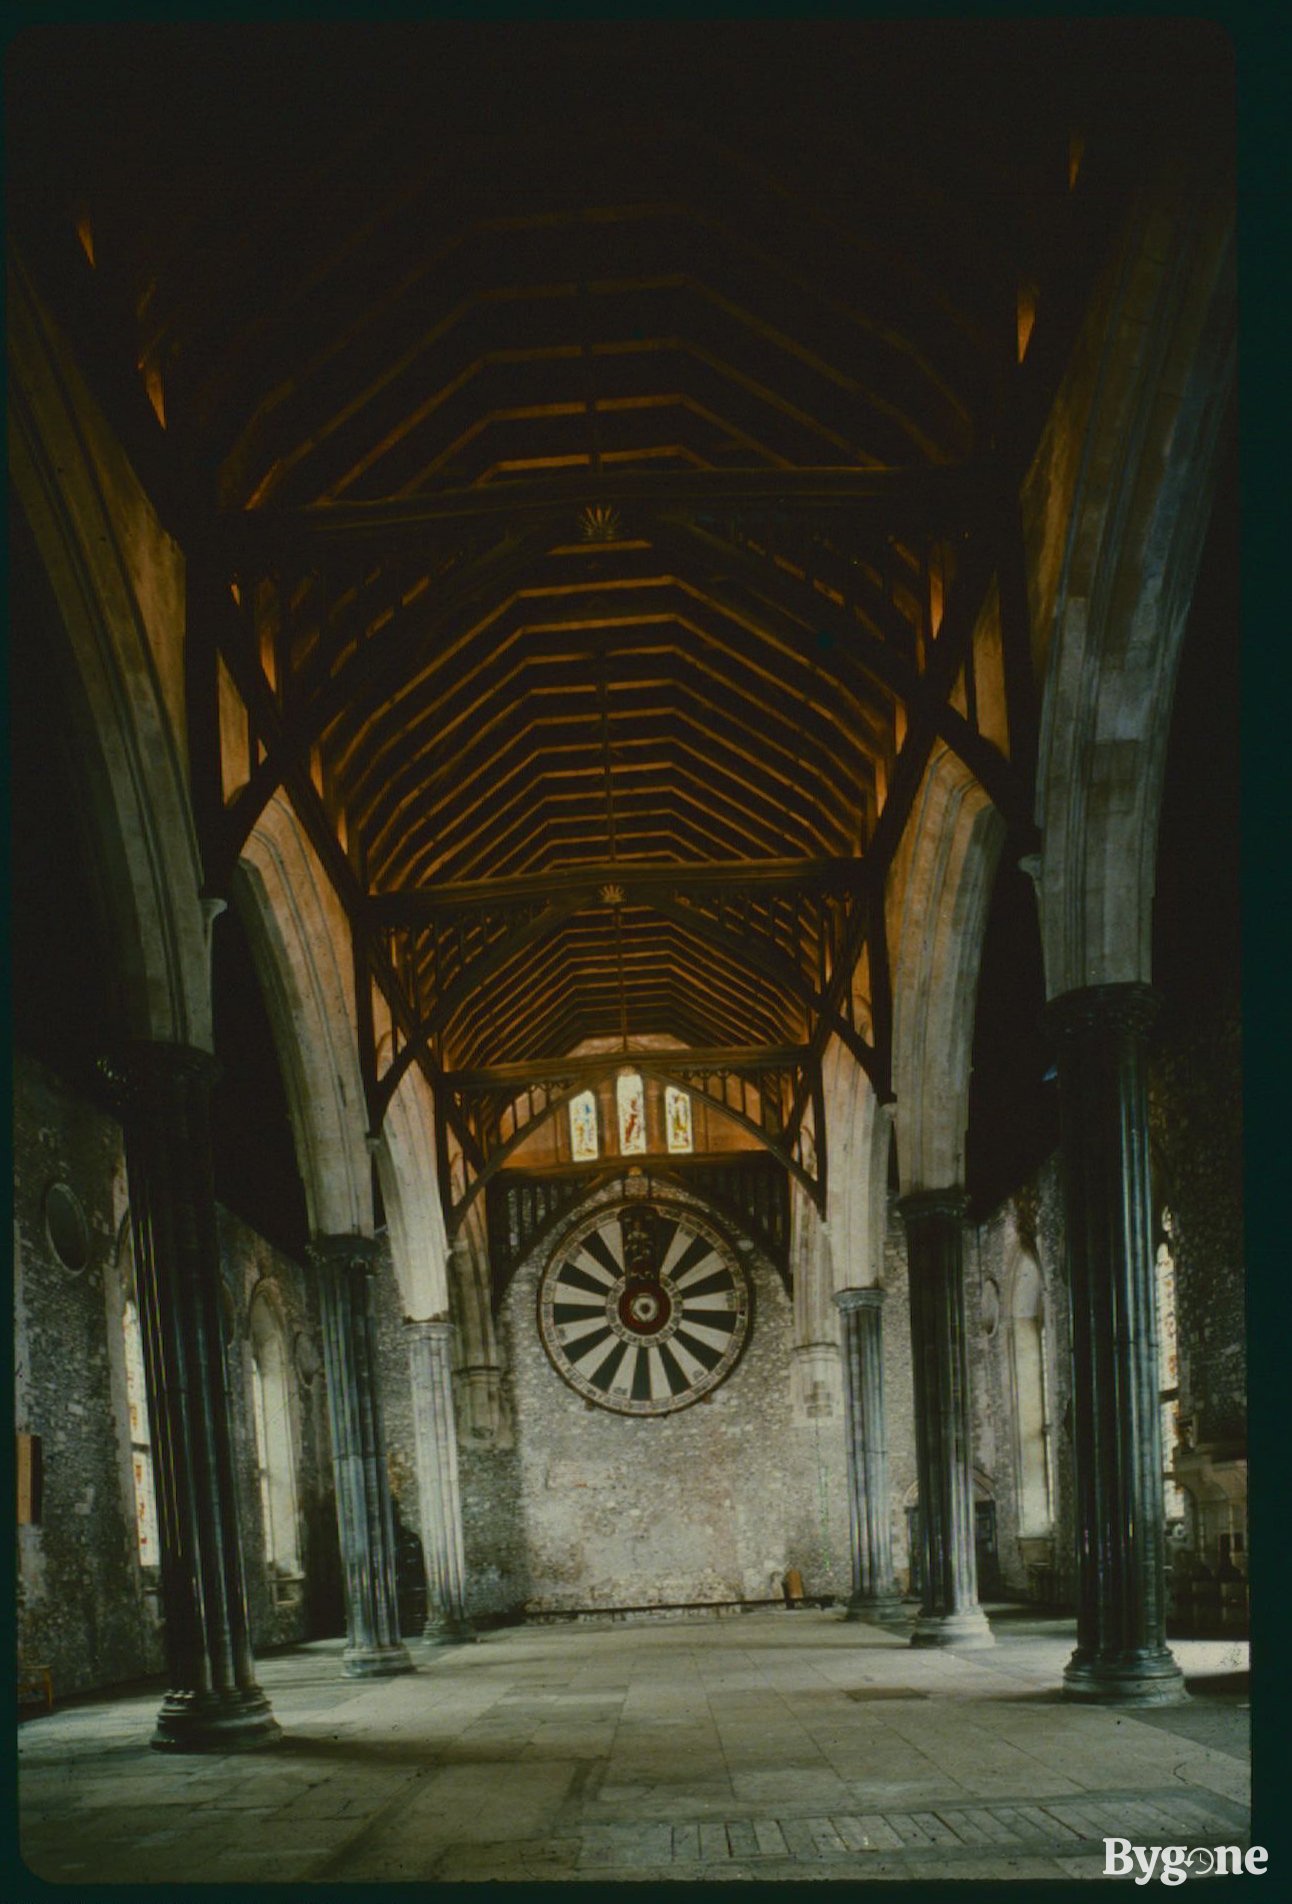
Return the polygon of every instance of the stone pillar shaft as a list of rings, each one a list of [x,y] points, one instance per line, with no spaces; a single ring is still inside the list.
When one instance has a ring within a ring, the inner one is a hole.
[[[457,1443],[453,1401],[451,1355],[453,1324],[440,1320],[407,1322],[422,1529],[428,1584],[428,1612],[424,1638],[447,1643],[475,1638],[465,1608],[465,1569]]]
[[[1130,983],[1084,988],[1051,1001],[1046,1016],[1057,1042],[1067,1263],[1072,1305],[1074,1444],[1077,1508],[1078,1645],[1064,1676],[1070,1697],[1139,1705],[1172,1703],[1184,1698],[1183,1677],[1165,1642],[1164,1522],[1153,1216],[1147,1113],[1146,1050],[1158,1000],[1147,986]]]
[[[893,1571],[883,1381],[882,1289],[876,1286],[837,1291],[834,1300],[841,1312],[842,1361],[853,1586],[847,1614],[848,1620],[894,1620],[903,1617]]]
[[[918,1483],[923,1572],[923,1604],[911,1642],[917,1645],[991,1645],[992,1635],[977,1600],[970,1403],[963,1273],[963,1224],[967,1201],[961,1189],[916,1192],[899,1203],[907,1231]]]
[[[311,1249],[321,1292],[326,1380],[348,1631],[343,1670],[348,1677],[380,1676],[415,1670],[399,1633],[393,1516],[381,1418],[371,1294],[374,1244],[362,1236],[339,1236],[318,1240]]]
[[[221,1752],[270,1743],[282,1735],[256,1678],[249,1634],[229,1407],[210,1131],[210,1094],[217,1067],[209,1054],[179,1045],[147,1044],[132,1047],[104,1067],[119,1092],[124,1121],[136,1282],[152,1435],[161,1553],[161,1587],[170,1683],[152,1742],[159,1750]]]

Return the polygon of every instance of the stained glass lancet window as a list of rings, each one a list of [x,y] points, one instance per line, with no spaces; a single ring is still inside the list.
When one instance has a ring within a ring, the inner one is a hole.
[[[127,1299],[123,1312],[124,1355],[138,1554],[141,1565],[152,1568],[161,1565],[150,1427],[144,1375],[143,1344],[138,1312],[134,1299]]]
[[[569,1117],[572,1159],[576,1162],[596,1161],[599,1151],[595,1094],[589,1089],[571,1099],[569,1106]]]
[[[671,1085],[665,1087],[665,1117],[667,1150],[674,1153],[690,1153],[693,1148],[692,1119],[690,1094]]]
[[[621,1156],[646,1152],[647,1146],[643,1085],[641,1075],[635,1072],[623,1072],[618,1076],[616,1088],[619,1129],[619,1148]]]
[[[1156,1291],[1159,1344],[1159,1395],[1164,1485],[1164,1512],[1167,1523],[1183,1521],[1186,1515],[1185,1495],[1173,1476],[1175,1448],[1180,1437],[1179,1371],[1174,1258],[1171,1247],[1172,1221],[1170,1210],[1163,1209],[1161,1220],[1162,1233],[1156,1256]]]

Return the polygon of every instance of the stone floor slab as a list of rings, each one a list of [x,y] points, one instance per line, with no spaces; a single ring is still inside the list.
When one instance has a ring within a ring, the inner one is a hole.
[[[157,1696],[82,1702],[25,1722],[19,1734],[21,1841],[30,1868],[58,1884],[571,1882],[907,1880],[1017,1880],[1102,1875],[1103,1835],[1198,1844],[1247,1841],[1246,1713],[1240,1696],[1146,1716],[1067,1706],[1057,1693],[1073,1637],[1064,1622],[1030,1621],[1020,1637],[1004,1621],[989,1657],[913,1652],[891,1635],[814,1611],[654,1626],[508,1629],[453,1651],[421,1649],[415,1676],[357,1687],[341,1678],[339,1642],[297,1649],[263,1662],[262,1678],[287,1738],[271,1752],[185,1760],[149,1750]],[[1189,1649],[1180,1661],[1196,1683],[1241,1670],[1234,1647]]]

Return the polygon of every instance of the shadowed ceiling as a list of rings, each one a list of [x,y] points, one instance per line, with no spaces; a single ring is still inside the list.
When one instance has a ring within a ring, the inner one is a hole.
[[[15,237],[98,377],[97,390],[189,555],[193,683],[194,793],[210,890],[222,891],[263,801],[284,786],[343,897],[395,1046],[384,1060],[368,1027],[366,1063],[374,1124],[409,1062],[428,1070],[471,1181],[500,1153],[500,1101],[453,1085],[501,1066],[547,1068],[589,1040],[665,1037],[758,1085],[756,1122],[820,1185],[800,1141],[832,1030],[888,1085],[883,880],[932,746],[959,751],[1024,840],[1029,822],[1034,687],[1018,590],[1017,488],[1150,135],[1196,134],[1202,43],[1127,26],[709,24],[40,30],[10,56],[10,165]],[[972,637],[993,585],[1000,603],[1000,639],[988,654]],[[228,729],[229,688],[246,730],[241,768]]]

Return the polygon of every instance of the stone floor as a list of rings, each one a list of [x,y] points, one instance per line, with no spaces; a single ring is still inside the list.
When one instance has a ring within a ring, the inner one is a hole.
[[[1136,1714],[1070,1707],[1054,1691],[1073,1640],[1070,1623],[1001,1613],[995,1650],[957,1654],[911,1650],[892,1633],[844,1623],[837,1613],[803,1610],[684,1622],[530,1627],[491,1632],[476,1645],[421,1653],[418,1675],[376,1683],[342,1681],[337,1641],[262,1661],[261,1679],[287,1736],[257,1755],[174,1759],[148,1749],[158,1692],[69,1705],[20,1726],[20,1840],[28,1869],[61,1884],[221,1882],[925,1878],[1102,1876],[1104,1836],[1161,1844],[1246,1843],[1248,1794],[1245,1644],[1177,1642],[1194,1697],[1187,1707]]]

